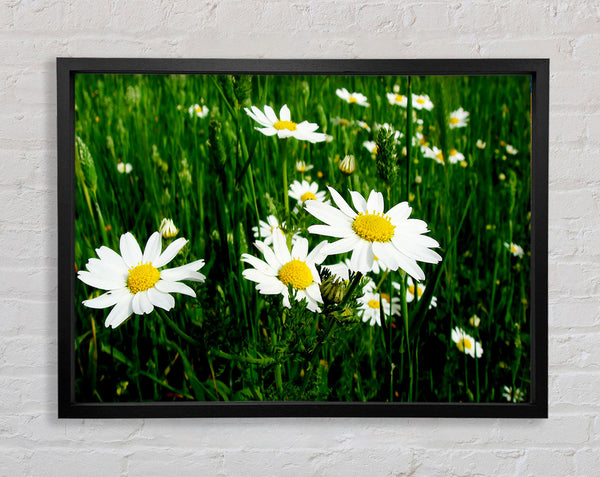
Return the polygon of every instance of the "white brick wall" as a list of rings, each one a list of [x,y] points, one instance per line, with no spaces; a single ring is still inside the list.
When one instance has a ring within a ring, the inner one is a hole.
[[[307,0],[185,0],[173,1],[73,0],[5,0],[0,7],[0,310],[0,476],[214,475],[414,475],[532,475],[537,476],[600,475],[600,231],[600,6],[596,0],[465,0],[461,1]],[[280,58],[550,57],[551,63],[549,320],[550,324],[550,419],[541,421],[506,420],[370,419],[277,419],[57,421],[56,372],[56,113],[55,60],[56,56],[225,57]]]

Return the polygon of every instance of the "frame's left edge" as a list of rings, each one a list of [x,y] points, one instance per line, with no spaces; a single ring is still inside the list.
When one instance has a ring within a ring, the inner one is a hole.
[[[56,63],[57,79],[57,178],[58,193],[57,202],[58,226],[58,330],[58,418],[72,417],[74,373],[72,366],[74,360],[73,337],[74,317],[73,300],[74,278],[73,268],[74,258],[74,144],[74,92],[72,60],[67,58],[58,58]]]

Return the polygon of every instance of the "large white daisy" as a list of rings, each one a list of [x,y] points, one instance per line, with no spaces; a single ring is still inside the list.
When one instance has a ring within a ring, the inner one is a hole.
[[[306,298],[308,303],[307,308],[312,311],[316,312],[320,311],[319,304],[323,302],[319,288],[320,278],[315,266],[323,261],[325,257],[321,252],[328,242],[322,242],[309,253],[307,239],[299,237],[289,252],[284,235],[278,234],[273,234],[273,250],[261,241],[255,242],[255,246],[261,251],[264,257],[265,261],[246,253],[242,255],[242,261],[254,266],[243,271],[243,276],[247,279],[257,283],[256,288],[261,294],[270,295],[282,294],[284,306],[290,308],[289,285],[294,291],[294,298],[298,301]]]
[[[364,323],[368,323],[372,326],[377,325],[381,326],[381,306],[383,306],[383,310],[386,317],[400,312],[400,300],[396,297],[392,298],[392,302],[390,305],[389,296],[390,295],[377,293],[375,292],[376,288],[375,283],[371,279],[363,288],[363,296],[358,299],[359,306],[358,309],[358,313]]]
[[[458,327],[455,327],[451,333],[451,338],[455,343],[460,352],[462,352],[474,358],[476,355],[478,359],[481,357],[483,353],[481,343],[477,342],[474,338]]]
[[[250,109],[244,108],[247,114],[253,119],[263,126],[254,128],[268,136],[276,135],[280,138],[284,138],[293,137],[299,140],[305,140],[314,143],[325,141],[327,138],[326,134],[314,132],[320,127],[315,123],[310,123],[306,120],[299,123],[291,121],[291,114],[287,105],[283,105],[278,118],[274,111],[270,106],[266,105],[264,108],[264,113],[254,105]]]
[[[461,106],[458,110],[454,111],[450,114],[449,125],[451,129],[463,127],[466,127],[469,117],[469,112],[466,111],[465,112]]]
[[[300,207],[308,201],[315,200],[320,202],[324,202],[326,197],[326,192],[318,190],[318,185],[315,181],[311,183],[305,180],[301,182],[295,180],[290,186],[288,193],[289,196],[297,201]]]
[[[368,107],[371,105],[367,101],[367,97],[360,93],[355,92],[351,93],[345,88],[340,89],[336,89],[336,95],[343,100],[350,104],[356,104],[364,107]]]
[[[161,234],[155,231],[150,237],[143,252],[132,234],[128,232],[120,237],[120,249],[121,255],[105,246],[95,249],[99,258],[90,258],[86,265],[86,270],[78,271],[78,278],[87,285],[108,291],[98,297],[83,301],[84,306],[97,309],[105,308],[115,305],[105,320],[105,326],[114,328],[118,326],[134,313],[139,315],[152,313],[155,306],[168,310],[174,307],[175,301],[170,293],[180,293],[195,297],[194,290],[179,280],[203,282],[206,277],[197,271],[204,265],[204,260],[198,260],[176,268],[159,270],[172,260],[188,241],[183,238],[176,239],[161,253],[162,245]]]
[[[387,267],[391,270],[403,269],[417,280],[423,280],[426,276],[417,264],[417,260],[429,263],[436,263],[442,260],[441,256],[429,248],[439,247],[438,241],[422,234],[429,232],[426,222],[416,219],[409,219],[412,209],[407,202],[400,202],[385,213],[383,195],[379,192],[372,190],[367,201],[359,192],[350,191],[356,212],[348,204],[337,191],[329,187],[332,198],[338,208],[321,202],[310,201],[305,204],[305,210],[326,224],[312,225],[307,230],[312,233],[341,239],[327,246],[323,252],[329,255],[351,252],[351,269],[367,274],[373,267],[375,255]]]

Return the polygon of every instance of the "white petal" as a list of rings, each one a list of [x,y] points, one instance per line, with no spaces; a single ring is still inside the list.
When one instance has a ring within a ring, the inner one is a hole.
[[[110,277],[101,276],[87,271],[79,271],[77,277],[83,282],[90,286],[101,289],[106,290],[114,290],[123,288],[127,285],[123,278],[118,276]]]
[[[188,241],[184,238],[179,238],[169,244],[169,246],[156,259],[152,261],[153,266],[157,268],[164,266],[169,263],[186,244]]]
[[[322,263],[322,262],[327,256],[325,250],[328,245],[328,241],[322,241],[308,254],[306,258],[307,262],[318,264]]]
[[[173,297],[167,293],[163,293],[154,287],[149,289],[148,290],[148,297],[150,301],[153,305],[168,311],[174,307],[175,301]]]
[[[292,258],[296,258],[301,260],[305,260],[307,256],[308,252],[308,240],[304,238],[300,237],[296,242],[293,247],[291,253]]]
[[[350,207],[347,203],[342,197],[336,190],[329,186],[328,187],[331,195],[335,203],[342,212],[349,217],[353,219],[357,214]]]
[[[358,214],[354,214],[351,219],[341,211],[327,204],[312,200],[314,201],[307,201],[305,208],[310,214],[329,225],[336,227],[350,227],[354,218]]]
[[[306,295],[311,298],[315,301],[319,303],[323,303],[323,300],[321,295],[319,286],[317,284],[313,284],[311,285],[305,289]]]
[[[291,259],[290,251],[287,246],[286,240],[284,235],[276,234],[273,237],[273,241],[274,251],[275,255],[282,264],[288,263]]]
[[[367,210],[367,202],[364,198],[359,192],[355,191],[350,191],[351,196],[353,201],[353,204],[356,210],[363,213]]]
[[[316,234],[323,235],[331,237],[342,238],[346,237],[352,232],[348,230],[341,228],[328,225],[313,225],[308,227],[308,231],[312,234]]]
[[[105,326],[115,328],[124,322],[133,312],[132,307],[133,295],[131,295],[128,298],[116,304],[107,317],[105,322]]]
[[[374,259],[372,247],[372,243],[365,241],[361,241],[358,245],[354,250],[351,257],[351,264],[353,270],[357,270],[365,274],[369,272],[372,268]]]
[[[372,190],[367,201],[367,210],[372,212],[383,213],[384,209],[384,202],[382,193]]]
[[[101,260],[106,262],[125,273],[128,271],[127,266],[120,255],[116,252],[109,248],[105,246],[101,246],[100,248],[96,249],[96,253]]]
[[[274,276],[277,272],[265,262],[254,256],[247,254],[242,254],[241,260],[246,263],[248,263],[253,266],[258,270],[267,275]]]
[[[353,236],[344,238],[333,243],[329,244],[323,248],[323,253],[329,255],[340,254],[348,252],[352,250],[363,241],[354,235]]]
[[[154,232],[148,240],[143,254],[142,261],[146,263],[153,263],[159,256],[161,251],[162,245],[161,234],[158,232]]]
[[[260,241],[256,241],[255,245],[263,254],[269,266],[276,272],[280,269],[283,264],[275,255],[272,249],[266,245],[266,243]],[[274,235],[270,238],[273,239]]]
[[[389,209],[386,215],[390,217],[392,221],[392,223],[396,225],[406,220],[410,215],[412,208],[408,206],[408,202],[402,202]]]
[[[265,116],[270,122],[272,124],[277,123],[278,119],[272,107],[271,107],[267,105],[264,107]]]
[[[137,297],[139,294],[139,304],[144,313],[144,314],[148,314],[152,312],[154,309],[154,307],[148,297],[148,290],[146,290],[136,294]],[[134,298],[135,300],[135,295]]]
[[[100,309],[109,307],[114,305],[120,302],[120,301],[127,300],[131,294],[128,289],[121,289],[107,292],[95,298],[83,301],[82,304],[89,308]]]
[[[283,121],[291,121],[291,114],[289,108],[285,104],[281,107],[280,112],[280,120]]]
[[[113,278],[122,280],[126,280],[129,272],[122,260],[121,259],[122,266],[114,266],[112,262],[99,259],[91,258],[86,264],[86,269],[91,273],[97,276],[107,278]]]
[[[278,130],[274,128],[271,126],[267,127],[261,128],[258,127],[255,127],[255,129],[259,131],[263,134],[267,136],[272,136],[278,134]]]
[[[192,297],[196,297],[194,290],[188,286],[186,284],[174,281],[164,280],[160,279],[155,285],[158,290],[164,293],[171,293],[171,292],[183,294],[188,295]]]
[[[126,265],[130,268],[137,266],[142,260],[142,252],[139,245],[133,235],[129,231],[121,236],[120,241],[120,247],[121,255]]]

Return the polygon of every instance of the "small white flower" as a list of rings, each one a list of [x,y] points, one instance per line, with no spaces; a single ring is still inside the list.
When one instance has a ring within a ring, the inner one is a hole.
[[[206,277],[197,271],[204,265],[204,260],[198,260],[176,268],[159,270],[173,260],[188,241],[183,238],[176,239],[161,253],[162,245],[160,232],[154,232],[148,240],[143,254],[138,243],[132,234],[128,232],[120,237],[120,254],[105,246],[95,249],[98,257],[89,259],[84,270],[79,271],[77,277],[87,285],[108,291],[102,295],[82,302],[86,307],[98,309],[105,308],[115,305],[106,318],[105,326],[115,328],[121,324],[134,313],[139,315],[152,313],[155,306],[167,310],[174,308],[175,300],[169,293],[180,293],[195,297],[194,290],[179,280],[203,282]]]
[[[474,358],[476,355],[478,359],[483,355],[483,350],[481,344],[463,330],[456,326],[451,333],[451,338],[455,343],[460,352],[464,353]]]
[[[451,129],[463,127],[466,127],[469,119],[469,113],[465,111],[461,106],[458,110],[454,111],[450,114],[449,125]]]
[[[242,255],[242,261],[255,267],[246,269],[242,273],[245,278],[257,283],[256,288],[259,293],[266,295],[276,295],[281,294],[283,298],[283,306],[291,308],[290,300],[289,287],[293,288],[293,297],[296,301],[307,300],[307,308],[311,311],[316,312],[320,311],[319,304],[323,303],[319,285],[321,281],[315,265],[321,263],[325,257],[321,252],[328,242],[322,242],[309,253],[308,248],[308,241],[300,236],[290,251],[287,246],[285,238],[282,234],[273,234],[273,248],[268,247],[264,242],[258,241],[254,244],[264,256],[265,261],[246,253]]]
[[[465,160],[465,156],[461,153],[459,152],[455,149],[450,149],[448,153],[449,153],[449,161],[451,164],[455,164],[459,162],[461,162]]]
[[[481,320],[477,315],[472,315],[474,316],[470,317],[469,322],[470,325],[475,328],[479,327]]]
[[[364,323],[368,323],[372,326],[377,325],[381,326],[381,307],[382,305],[385,317],[400,313],[400,300],[396,297],[392,297],[392,303],[389,302],[389,295],[375,292],[375,283],[371,279],[363,288],[363,296],[358,299],[358,313]]]
[[[350,104],[356,104],[361,106],[366,107],[370,106],[367,101],[367,97],[360,93],[355,92],[351,93],[345,88],[340,89],[336,89],[336,95],[343,100]]]
[[[159,231],[163,238],[167,239],[175,237],[179,231],[175,225],[172,219],[163,218],[159,227]]]
[[[507,401],[516,403],[525,401],[525,393],[519,388],[515,388],[513,392],[513,387],[504,386],[502,395]]]
[[[392,93],[387,93],[386,95],[388,100],[391,105],[397,105],[403,107],[407,107],[407,102],[408,98],[405,96],[400,94]]]
[[[301,183],[297,180],[292,183],[288,192],[288,196],[296,200],[300,207],[308,201],[313,201],[324,202],[326,197],[326,192],[318,190],[318,184],[315,182],[310,183],[304,179]]]
[[[425,109],[430,111],[434,106],[430,99],[428,95],[420,95],[412,94],[412,105],[414,109],[420,110]]]
[[[417,297],[417,301],[419,301],[423,295],[425,291],[426,287],[419,282],[415,283],[411,277],[407,277],[406,297],[406,301],[409,303],[415,300],[415,292]],[[430,302],[429,309],[437,306],[437,297],[432,297]],[[401,290],[401,285],[397,283],[393,283],[394,287],[399,291]]]
[[[314,168],[314,167],[315,166],[306,164],[304,161],[297,161],[296,164],[296,171],[302,173],[307,172]]]
[[[314,132],[320,127],[315,123],[310,123],[306,121],[299,123],[291,121],[291,114],[287,105],[283,105],[280,111],[280,117],[278,118],[273,109],[267,105],[264,108],[264,113],[254,105],[250,109],[244,108],[248,115],[263,127],[254,127],[263,134],[269,136],[277,135],[280,138],[284,138],[293,137],[299,140],[305,140],[314,143],[326,141],[327,139],[326,134]]]
[[[131,173],[132,169],[132,165],[129,163],[118,162],[117,165],[117,169],[121,174],[125,173],[127,174]]]
[[[199,106],[201,105],[195,104],[191,106],[190,106],[188,110],[189,113],[192,118],[195,114],[195,116],[201,118],[207,116],[209,112],[209,108],[205,105]]]
[[[485,149],[486,145],[486,142],[484,142],[480,139],[478,139],[476,143],[476,147],[480,149]]]
[[[515,256],[519,258],[522,258],[524,254],[524,251],[522,247],[514,243],[512,243],[504,242],[504,246]]]
[[[371,129],[367,123],[363,121],[359,120],[357,120],[356,123],[359,127],[369,132],[371,131]]]
[[[426,222],[416,219],[409,219],[412,209],[407,202],[400,202],[384,213],[384,196],[379,192],[372,190],[367,201],[359,192],[350,191],[354,207],[358,212],[354,211],[336,190],[328,188],[337,208],[319,201],[308,201],[305,205],[305,209],[325,224],[313,225],[308,228],[309,233],[334,237],[339,239],[323,250],[327,255],[340,254],[352,251],[351,262],[352,270],[368,273],[373,267],[375,255],[385,266],[394,271],[401,268],[418,280],[423,280],[426,276],[417,264],[417,260],[429,263],[437,263],[443,258],[430,248],[440,247],[437,241],[423,234],[429,232]]]
[[[363,146],[373,155],[376,155],[378,150],[378,147],[375,141],[367,141],[363,142]]]
[[[516,150],[512,145],[507,144],[506,147],[506,152],[511,155],[516,155],[518,152],[517,148]]]
[[[443,154],[441,150],[435,146],[432,147],[434,148],[430,148],[426,146],[422,146],[421,149],[423,156],[429,158],[433,159],[440,164],[445,165]]]
[[[271,245],[273,242],[273,235],[276,234],[285,235],[281,227],[285,227],[285,223],[280,224],[276,217],[273,215],[268,215],[266,222],[262,220],[259,220],[259,227],[256,226],[252,227],[252,230],[255,238],[261,240],[267,245]]]

